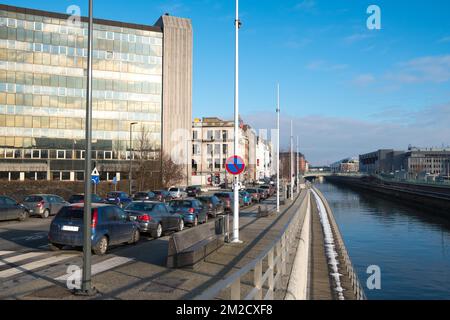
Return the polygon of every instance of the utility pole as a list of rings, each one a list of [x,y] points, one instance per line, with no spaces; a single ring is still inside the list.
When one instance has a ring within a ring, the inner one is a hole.
[[[297,188],[297,193],[301,192],[300,191],[300,174],[299,161],[300,157],[299,152],[299,136],[297,136],[297,140],[296,155],[296,178],[297,184],[296,182]]]
[[[290,139],[291,157],[291,167],[290,171],[291,177],[291,190],[290,194],[292,199],[295,197],[293,197],[294,181],[294,163],[293,139],[293,122],[291,119],[291,135]]]
[[[278,83],[277,90],[277,111],[276,109],[277,115],[277,213],[280,213],[280,87]]]
[[[236,7],[235,30],[235,95],[234,126],[234,151],[235,155],[239,155],[239,31],[241,24],[239,17],[239,0],[236,0]],[[239,236],[239,177],[237,174],[234,178],[234,205],[233,234],[233,238],[232,243],[241,243]]]
[[[91,296],[95,294],[96,290],[92,287],[91,278],[91,264],[92,246],[91,241],[92,199],[92,183],[91,179],[92,169],[92,88],[92,60],[93,38],[93,0],[89,0],[88,42],[87,72],[86,113],[86,119],[85,136],[86,140],[85,153],[85,162],[84,187],[85,195],[83,227],[83,265],[81,290],[75,292],[80,295]]]

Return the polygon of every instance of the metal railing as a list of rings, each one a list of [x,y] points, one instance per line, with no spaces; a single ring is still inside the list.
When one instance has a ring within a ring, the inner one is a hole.
[[[249,263],[238,271],[211,287],[194,299],[197,300],[209,300],[218,299],[223,292],[229,289],[229,293],[225,300],[275,300],[275,290],[281,289],[282,281],[282,276],[288,275],[287,265],[290,257],[290,252],[297,236],[304,217],[302,208],[309,202],[304,200],[311,195],[308,189],[306,192],[302,193],[284,210],[283,214],[290,210],[300,198],[303,201],[300,208],[289,220],[285,225],[280,234],[265,250]],[[251,287],[250,291],[242,296],[241,285],[243,284]],[[253,281],[244,283],[243,278],[253,271]]]
[[[339,252],[342,256],[344,263],[345,270],[348,274],[349,278],[352,288],[354,294],[357,300],[368,300],[362,287],[356,272],[351,261],[347,250],[341,233],[328,202],[325,198],[323,194],[315,186],[314,189],[317,193],[325,206],[330,223],[334,234],[336,243],[338,247]]]

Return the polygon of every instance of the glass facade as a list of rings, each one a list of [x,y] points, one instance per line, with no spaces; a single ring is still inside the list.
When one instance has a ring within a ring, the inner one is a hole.
[[[49,164],[48,174],[50,179],[65,180],[77,180],[83,170],[85,127],[87,49],[87,23],[82,22],[80,27],[73,26],[65,19],[4,10],[0,10],[0,164],[1,178],[10,177],[11,171],[26,172],[25,177],[33,179],[43,177],[41,168],[33,169],[31,163],[38,161]],[[94,25],[93,81],[93,161],[109,163],[118,172],[123,171],[119,165],[129,158],[130,123],[138,121],[139,125],[134,127],[133,140],[133,150],[138,149],[139,139],[144,129],[151,146],[150,157],[157,158],[161,149],[162,113],[162,32],[103,24]],[[16,170],[11,169],[18,159],[22,166]],[[26,164],[30,164],[30,169],[26,171]]]

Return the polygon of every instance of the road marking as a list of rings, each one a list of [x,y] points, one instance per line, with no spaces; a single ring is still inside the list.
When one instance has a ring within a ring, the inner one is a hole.
[[[38,252],[30,252],[32,253],[27,253],[16,256],[10,257],[11,258],[0,259],[0,267],[9,263],[13,263],[25,260],[36,257],[41,256],[46,254],[48,253]]]
[[[40,240],[46,238],[48,235],[48,233],[44,232],[40,232],[38,233],[34,233],[34,234],[21,237],[19,237],[11,239],[13,241],[20,241],[22,240],[27,241],[31,241]]]
[[[96,275],[123,265],[133,261],[135,260],[133,259],[122,257],[115,257],[93,265],[92,268],[91,272],[92,276]],[[65,281],[69,278],[70,274],[67,274],[62,276],[55,279],[55,280],[60,281]]]
[[[0,256],[8,255],[14,253],[14,251],[0,251]]]
[[[59,255],[61,256],[56,256],[45,259],[30,263],[20,266],[6,270],[0,272],[0,278],[6,278],[20,274],[27,271],[31,271],[39,268],[59,262],[74,257],[74,255]]]

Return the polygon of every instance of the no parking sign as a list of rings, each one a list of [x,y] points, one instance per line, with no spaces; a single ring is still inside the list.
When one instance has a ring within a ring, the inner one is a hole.
[[[226,162],[226,171],[232,175],[239,175],[243,173],[245,169],[245,163],[243,159],[241,157],[237,156],[231,156]]]

